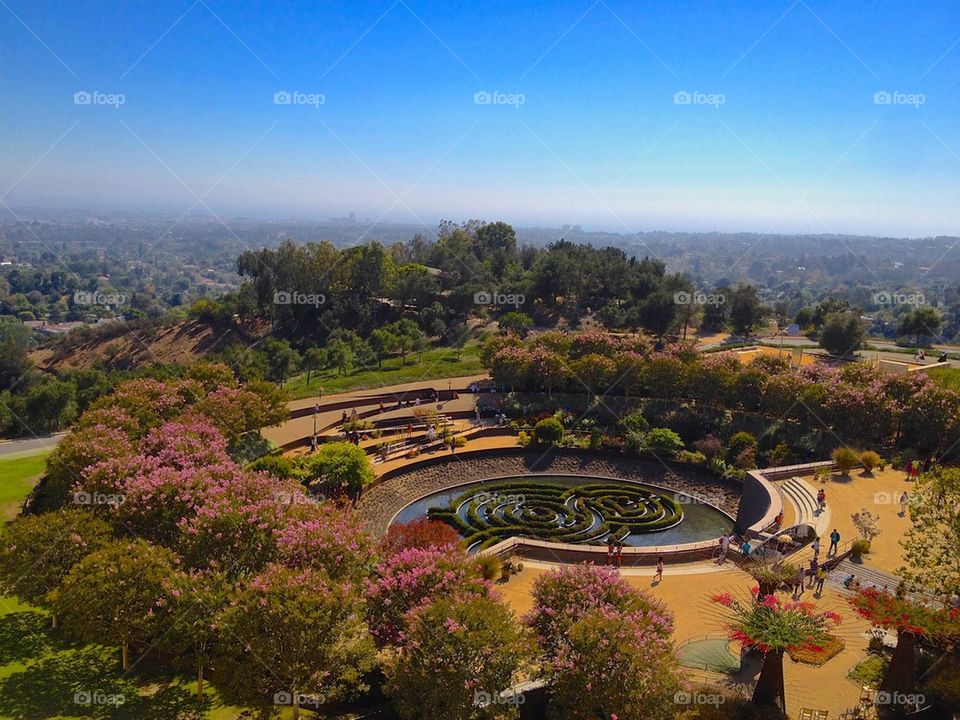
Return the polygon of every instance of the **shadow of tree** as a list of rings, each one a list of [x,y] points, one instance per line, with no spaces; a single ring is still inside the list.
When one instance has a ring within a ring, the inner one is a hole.
[[[107,718],[114,720],[158,720],[175,719],[192,720],[205,717],[209,704],[199,704],[187,688],[163,676],[152,678],[144,695],[135,681],[144,678],[122,677],[116,648],[89,645],[64,649],[41,658],[0,681],[0,715],[17,718],[42,718],[56,716]]]
[[[0,666],[15,662],[24,662],[48,653],[53,650],[58,641],[50,627],[50,618],[41,612],[26,610],[0,616]]]

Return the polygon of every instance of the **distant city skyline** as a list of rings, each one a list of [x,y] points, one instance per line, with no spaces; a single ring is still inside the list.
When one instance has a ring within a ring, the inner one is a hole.
[[[917,237],[960,234],[960,92],[960,5],[943,0],[913,6],[889,0],[854,2],[687,3],[655,8],[612,0],[457,5],[423,0],[376,0],[346,7],[301,3],[274,5],[188,0],[146,6],[82,0],[53,8],[20,0],[5,0],[0,5],[0,67],[5,83],[0,99],[0,211],[26,206],[262,218],[349,218],[433,226],[441,219],[501,219],[519,226],[582,226],[583,230],[628,233],[650,231],[845,234]]]

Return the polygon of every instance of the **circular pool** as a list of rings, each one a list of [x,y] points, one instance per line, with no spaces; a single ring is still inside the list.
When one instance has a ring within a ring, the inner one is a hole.
[[[403,508],[392,520],[392,524],[408,522],[425,517],[445,521],[457,529],[464,538],[470,552],[476,552],[511,537],[521,537],[570,544],[603,545],[612,539],[634,547],[673,546],[712,540],[733,529],[733,520],[723,512],[686,494],[638,482],[594,476],[528,475],[486,480],[448,488],[423,497]]]

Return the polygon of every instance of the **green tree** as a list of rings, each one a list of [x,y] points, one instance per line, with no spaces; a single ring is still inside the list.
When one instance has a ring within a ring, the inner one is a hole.
[[[382,361],[392,352],[398,347],[398,341],[396,336],[392,333],[382,328],[379,328],[372,331],[368,339],[368,342],[376,359],[378,367],[382,367]]]
[[[671,458],[675,456],[684,449],[684,443],[677,433],[667,428],[653,428],[644,435],[643,442],[645,448],[657,456]]]
[[[905,537],[901,542],[905,552],[904,557],[906,566],[899,571],[913,591],[936,594],[947,600],[960,595],[960,468],[936,468],[933,472],[921,474],[911,491],[910,515],[911,524]]]
[[[834,313],[827,316],[820,333],[820,346],[836,357],[845,357],[858,351],[862,346],[866,332],[866,327],[857,312],[850,311],[841,313]]]
[[[525,338],[534,323],[528,314],[516,311],[512,311],[502,315],[498,320],[499,329],[504,332],[512,333],[521,338]]]
[[[349,442],[334,442],[321,445],[316,452],[306,460],[305,471],[308,481],[315,482],[334,487],[344,488],[353,493],[359,493],[363,487],[373,481],[375,475],[368,456],[363,449]]]
[[[125,672],[130,670],[129,645],[131,641],[148,641],[154,634],[157,603],[164,593],[164,582],[174,571],[177,559],[171,551],[140,540],[129,542],[114,542],[87,556],[75,565],[53,594],[53,607],[62,617],[64,624],[87,642],[102,642],[109,640],[119,645],[122,653],[122,667]]]
[[[73,567],[88,555],[101,549],[110,542],[112,534],[110,526],[87,509],[70,509],[18,517],[5,527],[0,538],[0,584],[4,592],[36,605],[49,606],[52,592],[56,590]],[[57,628],[58,616],[54,610],[51,617],[52,626]]]
[[[328,354],[326,349],[313,347],[307,349],[303,355],[302,364],[302,368],[307,371],[307,376],[306,385],[310,386],[311,373],[317,372],[325,368],[328,364]]]
[[[263,349],[266,354],[269,378],[281,386],[298,368],[301,362],[300,354],[291,347],[289,342],[283,339],[269,338],[263,345]]]
[[[756,287],[739,283],[736,287],[724,291],[725,303],[729,308],[729,319],[734,333],[738,335],[750,335],[763,321],[767,315],[767,309],[762,302]]]
[[[373,669],[375,648],[365,623],[363,603],[357,589],[350,584],[331,583],[323,573],[309,570],[295,570],[274,564],[239,590],[219,617],[220,639],[217,650],[217,687],[226,698],[239,704],[263,705],[266,698],[273,698],[274,704],[292,705],[292,718],[299,718],[300,706],[349,699],[357,692],[367,690],[363,677]]]
[[[71,423],[77,415],[76,388],[72,383],[53,380],[31,387],[24,396],[24,422],[33,434],[45,434],[59,431]]]
[[[898,324],[897,333],[902,336],[915,336],[915,344],[920,347],[922,338],[932,338],[938,336],[942,321],[942,317],[936,309],[928,305],[922,305],[902,315]]]
[[[563,437],[564,433],[564,428],[560,421],[556,418],[550,417],[537,422],[533,430],[533,439],[538,445],[550,446],[559,444]]]
[[[387,688],[401,717],[426,720],[471,720],[516,718],[519,701],[511,704],[512,696],[499,694],[513,685],[519,673],[530,661],[529,642],[512,612],[503,602],[494,599],[466,595],[455,597],[440,597],[414,612],[396,658],[387,665]]]

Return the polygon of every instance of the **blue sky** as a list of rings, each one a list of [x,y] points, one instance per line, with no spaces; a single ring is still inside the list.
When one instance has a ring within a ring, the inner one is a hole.
[[[778,232],[835,232],[917,236],[960,233],[960,4],[954,0],[833,2],[775,0],[732,2],[429,2],[422,0],[366,0],[362,3],[228,2],[216,0],[169,0],[164,3],[0,0],[0,201],[9,207],[38,206],[322,218],[347,214],[405,222],[476,217],[555,226],[566,223],[623,232],[655,229]],[[275,104],[274,94],[286,91],[319,104]],[[89,104],[74,103],[77,92],[98,93]],[[478,105],[474,96],[485,91],[497,101]]]

